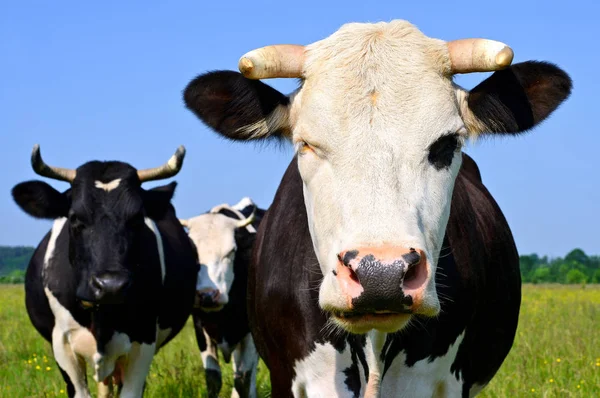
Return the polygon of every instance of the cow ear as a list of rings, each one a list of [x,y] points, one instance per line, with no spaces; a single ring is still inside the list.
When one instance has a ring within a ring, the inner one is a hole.
[[[463,118],[469,131],[475,134],[487,133],[496,134],[518,134],[529,130],[543,121],[565,100],[569,97],[572,89],[572,81],[565,71],[550,63],[535,61],[530,61],[516,64],[506,69],[496,72],[469,92],[463,105]]]
[[[289,118],[289,98],[278,91],[260,81],[247,79],[239,73],[231,71],[216,71],[200,75],[190,82],[184,90],[183,97],[185,105],[191,111],[204,123],[221,135],[232,140],[249,140],[271,138],[283,138],[288,137],[291,129]]]
[[[12,193],[13,199],[22,210],[28,214],[36,218],[47,219],[55,219],[67,216],[70,208],[70,200],[67,192],[61,193],[45,182],[39,181],[27,181],[18,184],[12,188]]]
[[[171,202],[178,182],[174,181],[166,185],[156,187],[146,191],[144,191],[144,206],[147,216],[153,219],[160,219],[164,217],[168,210],[172,208]]]

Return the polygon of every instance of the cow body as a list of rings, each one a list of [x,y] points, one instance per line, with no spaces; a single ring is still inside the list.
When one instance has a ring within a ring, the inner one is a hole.
[[[328,37],[308,45],[274,45],[250,51],[239,60],[241,74],[229,71],[208,72],[193,79],[184,90],[185,105],[205,124],[226,138],[242,141],[284,139],[294,144],[296,155],[282,181],[274,201],[260,227],[249,277],[249,320],[258,350],[270,369],[273,396],[401,396],[418,397],[475,395],[493,376],[510,350],[516,329],[520,300],[520,279],[516,249],[506,221],[482,183],[475,163],[462,152],[470,138],[523,134],[543,121],[570,95],[572,84],[568,74],[549,62],[527,61],[511,65],[514,53],[503,43],[482,39],[461,39],[448,42],[428,37],[407,21],[395,20],[390,22],[346,24]],[[258,79],[300,77],[300,86],[290,95],[282,94]],[[454,83],[454,74],[495,71],[470,91]]]
[[[431,319],[418,317],[403,331],[389,334],[373,331],[363,335],[348,334],[330,324],[328,317],[318,306],[318,287],[322,277],[310,237],[302,193],[302,184],[295,159],[289,166],[274,199],[258,231],[254,261],[250,264],[249,303],[252,330],[258,351],[270,370],[273,396],[344,397],[372,396],[373,391],[380,391],[382,397],[471,396],[480,390],[495,374],[510,349],[516,331],[521,295],[518,255],[508,226],[499,208],[482,183],[475,163],[463,153],[464,161],[456,182],[450,217],[436,275],[442,308],[439,316]]]
[[[204,278],[199,277],[197,291],[197,303],[193,311],[193,317],[197,341],[202,356],[209,397],[218,397],[222,384],[221,370],[218,362],[219,350],[227,364],[233,359],[234,382],[233,397],[255,397],[258,356],[248,323],[247,304],[247,291],[248,271],[257,229],[265,211],[259,208],[247,197],[234,206],[223,205],[213,208],[209,213],[182,222],[189,230],[189,236],[197,247],[199,260],[202,268],[208,268],[208,272],[199,275],[207,274],[213,289],[217,289],[217,296],[211,293]],[[223,260],[233,249],[234,257],[231,263],[223,264]],[[235,227],[235,223],[242,222],[248,217],[252,217],[251,223],[241,227]],[[234,220],[233,224],[226,219]],[[210,257],[210,253],[217,254]]]
[[[69,397],[90,397],[86,374],[86,363],[90,365],[101,396],[111,393],[113,382],[118,386],[121,397],[142,397],[145,380],[155,353],[182,330],[192,310],[198,267],[194,251],[169,202],[175,187],[174,183],[147,191],[141,190],[133,168],[120,162],[98,163],[91,162],[79,168],[71,189],[61,194],[46,184],[36,181],[19,184],[13,190],[14,199],[27,212],[38,217],[55,218],[52,228],[36,249],[27,270],[25,285],[27,310],[32,323],[39,333],[52,344],[54,355],[66,383]],[[115,182],[114,174],[119,174],[122,178]],[[44,196],[53,198],[45,203]]]

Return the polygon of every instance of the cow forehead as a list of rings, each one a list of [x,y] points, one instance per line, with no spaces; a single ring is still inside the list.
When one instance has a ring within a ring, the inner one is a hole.
[[[438,119],[441,113],[449,116],[459,114],[450,72],[450,62],[447,47],[444,41],[427,37],[411,24],[404,21],[396,21],[389,23],[365,24],[348,24],[329,37],[307,47],[303,86],[293,99],[292,121],[296,128],[311,130],[350,130],[344,126],[374,131],[408,128],[418,123],[423,124],[423,119]],[[420,130],[427,130],[429,126],[422,126]]]
[[[210,248],[217,249],[223,246],[234,246],[235,220],[222,214],[206,213],[188,220],[189,230],[189,235],[194,241],[199,248]]]

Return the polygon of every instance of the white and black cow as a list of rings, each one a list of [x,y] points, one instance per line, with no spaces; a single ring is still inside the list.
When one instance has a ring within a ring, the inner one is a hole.
[[[518,256],[510,230],[499,208],[482,183],[475,163],[461,152],[469,138],[517,134],[529,130],[547,118],[571,93],[571,80],[565,72],[548,62],[529,61],[512,65],[513,51],[503,43],[482,39],[467,39],[448,42],[427,37],[406,20],[386,23],[349,23],[327,38],[307,46],[285,45],[264,47],[246,54],[238,63],[243,75],[232,71],[209,72],[192,80],[183,93],[186,106],[218,133],[233,140],[288,139],[295,145],[296,155],[283,178],[273,202],[259,228],[249,279],[249,320],[257,348],[270,370],[273,397],[351,397],[467,397],[476,395],[493,378],[511,348],[517,326],[521,295]],[[300,78],[301,86],[288,97],[256,79],[277,77]],[[496,71],[469,92],[452,82],[454,73]]]
[[[192,310],[198,269],[195,251],[178,220],[171,202],[177,183],[146,190],[141,187],[142,182],[172,177],[181,169],[185,151],[182,146],[164,166],[138,171],[127,163],[91,161],[74,170],[49,166],[43,163],[37,144],[32,152],[32,166],[37,174],[71,183],[70,189],[61,193],[42,181],[29,181],[18,184],[12,190],[14,200],[25,212],[34,217],[55,220],[52,228],[37,247],[27,270],[25,285],[27,310],[31,321],[40,334],[52,344],[53,352],[67,386],[69,397],[90,397],[86,375],[86,362],[90,364],[101,395],[112,394],[112,382],[118,386],[121,397],[142,397],[146,379],[154,354],[181,330]]]
[[[209,398],[218,397],[222,384],[221,371],[218,361],[218,350],[228,364],[233,356],[234,385],[232,397],[256,397],[256,376],[259,357],[250,332],[247,313],[247,289],[248,271],[257,229],[266,210],[257,207],[250,198],[244,198],[234,206],[223,204],[215,207],[206,213],[180,222],[189,230],[188,235],[196,247],[201,268],[198,279],[196,302],[193,314],[196,335],[204,366]]]

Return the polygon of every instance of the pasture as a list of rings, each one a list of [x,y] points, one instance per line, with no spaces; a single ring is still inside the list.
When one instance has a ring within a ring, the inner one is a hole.
[[[488,397],[600,397],[600,285],[576,286],[554,285],[525,285],[519,327],[515,344],[497,376],[480,396]],[[33,329],[25,311],[23,285],[0,285],[0,397],[45,397],[66,396],[62,379],[52,356],[51,347]],[[157,355],[153,363],[148,380],[147,397],[195,397],[204,396],[205,386],[200,355],[197,347],[192,325],[189,321],[183,332]],[[269,378],[265,367],[261,362],[257,384],[260,398],[269,396]],[[229,397],[231,392],[231,366],[224,366],[224,386],[220,396]]]

